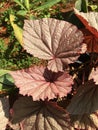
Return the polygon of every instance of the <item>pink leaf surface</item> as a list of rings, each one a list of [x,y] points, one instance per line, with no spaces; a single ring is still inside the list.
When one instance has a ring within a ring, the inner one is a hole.
[[[49,70],[42,66],[38,67],[40,66],[36,66],[26,69],[24,69],[16,71],[14,71],[10,72],[10,73],[14,79],[15,81],[16,86],[19,88],[20,92],[20,94],[25,95],[32,96],[33,98],[33,100],[38,100],[43,99],[41,100],[49,99],[47,100],[52,99],[58,97],[62,97],[67,95],[71,90],[71,87],[73,83],[73,80],[71,76],[66,72],[59,72],[57,73],[49,71]]]
[[[92,32],[98,39],[98,12],[90,12],[86,13],[80,12],[76,9],[74,9],[75,13],[77,16],[82,22],[90,32]]]
[[[8,97],[3,97],[5,98],[0,98],[0,130],[5,130],[6,128],[7,122],[8,124],[9,116],[9,102]]]
[[[96,84],[98,85],[98,67],[94,69],[94,67],[92,70],[89,77],[89,81],[91,79],[93,79],[95,83]]]
[[[56,105],[58,104],[51,102],[44,101],[46,102],[41,101],[37,101],[33,102],[31,97],[23,97],[19,98],[14,104],[13,109],[14,112],[12,118],[12,124],[21,122],[23,130],[70,130],[70,126],[69,119],[67,112],[60,107]]]
[[[83,44],[81,44],[83,41],[83,36],[82,32],[78,30],[76,26],[75,26],[70,23],[64,21],[51,18],[42,18],[44,19],[36,20],[25,20],[24,26],[23,37],[24,44],[23,46],[27,51],[29,53],[35,56],[36,57],[47,60],[49,61],[48,65],[48,69],[49,69],[56,72],[61,71],[63,71],[63,65],[64,63],[67,67],[68,64],[73,62],[76,61],[80,54],[86,51],[86,48],[84,48]]]

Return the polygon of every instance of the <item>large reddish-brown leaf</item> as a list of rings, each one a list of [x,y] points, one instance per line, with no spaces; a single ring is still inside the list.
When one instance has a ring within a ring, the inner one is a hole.
[[[80,53],[84,53],[86,50],[86,48],[84,44],[81,44],[83,40],[83,36],[82,32],[78,30],[76,26],[75,26],[70,23],[64,21],[51,18],[42,18],[44,19],[36,20],[25,20],[24,26],[23,37],[24,44],[23,46],[27,51],[29,53],[39,58],[48,60],[49,61],[48,65],[48,69],[52,69],[51,70],[56,72],[58,71],[62,71],[63,69],[63,64],[67,65],[66,66],[70,63],[74,62],[78,57]]]
[[[83,32],[84,36],[84,43],[88,44],[87,45],[87,51],[91,53],[92,52],[98,53],[98,38],[94,35],[87,29],[82,29],[81,31]]]
[[[33,98],[33,100],[38,100],[43,99],[41,100],[49,99],[47,100],[52,99],[58,97],[62,97],[67,95],[71,90],[71,87],[73,83],[73,80],[71,76],[66,72],[57,72],[57,73],[50,71],[44,67],[42,66],[38,67],[40,66],[36,66],[26,69],[24,69],[16,71],[14,71],[10,72],[10,73],[14,79],[15,81],[16,86],[19,88],[20,92],[20,94],[25,95],[32,96]]]
[[[81,85],[76,95],[73,97],[71,102],[67,108],[67,109],[70,114],[77,115],[89,114],[95,112],[97,109],[98,111],[98,85],[95,85],[93,81],[91,80],[87,82],[83,85]]]
[[[93,68],[90,74],[89,78],[90,79],[88,80],[93,79],[95,83],[96,84],[98,85],[98,66],[97,68]]]
[[[0,130],[5,130],[7,124],[9,119],[9,102],[8,97],[3,97],[5,98],[0,98]]]
[[[22,97],[18,99],[15,103],[13,107],[12,124],[21,122],[22,126],[22,130],[70,130],[69,118],[67,112],[60,107],[56,105],[58,104],[51,102],[44,101],[46,102],[41,101],[37,101],[33,102],[31,97]]]
[[[98,39],[98,12],[88,12],[86,13],[80,12],[76,9],[74,9],[75,13],[77,16],[82,22],[90,32],[92,32]]]

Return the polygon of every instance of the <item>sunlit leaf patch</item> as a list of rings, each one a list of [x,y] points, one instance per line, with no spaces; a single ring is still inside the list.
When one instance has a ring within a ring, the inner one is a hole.
[[[77,29],[77,27],[68,22],[51,18],[42,18],[44,19],[34,20],[25,20],[23,34],[23,42],[24,42],[23,46],[27,51],[29,53],[39,58],[48,60],[48,69],[49,69],[56,72],[61,71],[63,71],[63,64],[66,66],[70,63],[74,62],[79,56],[80,54],[85,52],[86,50],[86,48],[83,43],[82,45],[83,40],[83,36],[82,32]]]

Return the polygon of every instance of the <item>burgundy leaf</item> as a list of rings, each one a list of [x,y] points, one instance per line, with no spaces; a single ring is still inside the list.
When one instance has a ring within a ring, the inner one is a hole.
[[[98,38],[94,35],[89,31],[90,30],[85,29],[80,30],[84,33],[84,43],[88,44],[87,45],[87,51],[91,53],[92,52],[98,53]]]
[[[9,102],[8,97],[3,97],[5,98],[0,98],[0,130],[5,130],[6,126],[8,122],[9,116]]]
[[[98,111],[98,101],[97,103],[98,97],[98,85],[95,85],[93,81],[91,80],[85,83],[85,84],[80,86],[78,91],[76,95],[73,97],[71,102],[67,108],[67,109],[70,114],[77,115],[81,115],[86,114],[90,113],[89,114],[96,111],[97,109]]]
[[[98,12],[88,12],[86,13],[80,12],[76,9],[74,9],[75,13],[79,19],[80,19],[87,29],[91,32],[98,38]]]
[[[94,69],[94,67],[92,70],[89,77],[89,81],[91,79],[93,79],[95,83],[96,84],[98,85],[98,67]]]
[[[33,98],[33,100],[38,100],[43,99],[41,100],[49,99],[47,100],[52,99],[58,97],[62,97],[67,95],[71,90],[71,87],[73,83],[73,80],[71,76],[66,72],[57,72],[57,73],[49,71],[49,70],[42,66],[38,67],[40,66],[36,66],[26,69],[24,69],[16,71],[14,71],[10,72],[10,73],[14,79],[15,81],[16,86],[19,88],[20,92],[20,94],[25,95],[32,96]]]
[[[23,35],[23,39],[24,43],[23,47],[27,50],[27,52],[35,56],[36,57],[47,60],[49,61],[48,65],[48,69],[49,69],[56,72],[64,70],[63,69],[63,64],[66,66],[70,63],[74,62],[78,57],[80,53],[82,53],[86,51],[86,46],[85,48],[84,44],[81,44],[83,40],[83,36],[82,32],[78,30],[76,26],[75,26],[70,23],[64,21],[51,18],[42,18],[44,19],[36,20],[25,20]]]
[[[16,123],[21,122],[23,130],[70,130],[69,118],[67,112],[60,107],[56,105],[58,104],[51,102],[44,101],[46,102],[41,101],[37,101],[33,102],[31,97],[22,97],[18,99],[15,103],[13,107],[13,111],[14,111],[12,118],[12,122],[13,124]]]

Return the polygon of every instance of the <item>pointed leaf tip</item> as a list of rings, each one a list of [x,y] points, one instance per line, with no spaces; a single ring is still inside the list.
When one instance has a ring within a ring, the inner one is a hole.
[[[15,16],[11,14],[10,15],[10,22],[13,28],[16,39],[18,40],[21,45],[23,45],[23,38],[22,34],[23,32],[22,28],[20,28],[15,22],[14,24],[15,19]]]

